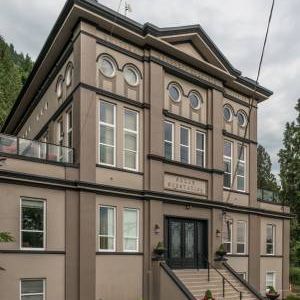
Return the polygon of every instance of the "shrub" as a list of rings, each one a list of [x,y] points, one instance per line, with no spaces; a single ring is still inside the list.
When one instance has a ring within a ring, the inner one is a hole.
[[[290,270],[290,282],[294,285],[300,285],[300,268],[298,267],[291,267]]]
[[[300,300],[300,297],[299,297],[295,295],[290,295],[285,299],[288,300]]]

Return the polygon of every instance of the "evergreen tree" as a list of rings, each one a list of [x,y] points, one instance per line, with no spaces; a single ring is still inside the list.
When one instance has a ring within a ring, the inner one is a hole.
[[[279,188],[278,187],[275,176],[272,172],[272,164],[270,156],[263,146],[262,145],[258,145],[257,150],[257,185],[259,189],[263,189],[268,190],[275,192],[277,192]]]
[[[13,44],[9,45],[4,41],[0,34],[0,129],[3,124],[17,97],[29,74],[32,68],[33,63],[29,56],[24,57],[23,53],[19,54],[15,51]]]
[[[286,124],[283,140],[283,149],[281,149],[279,153],[280,171],[281,184],[282,188],[281,195],[283,202],[289,205],[292,213],[293,213],[297,216],[291,221],[291,258],[292,264],[300,264],[300,99],[299,99],[295,108],[298,113],[298,115],[295,121]]]

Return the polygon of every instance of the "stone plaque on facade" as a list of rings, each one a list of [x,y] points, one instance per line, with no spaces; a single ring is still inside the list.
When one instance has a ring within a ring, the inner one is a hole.
[[[164,187],[166,190],[170,190],[178,192],[193,194],[204,196],[207,196],[207,181],[201,180],[170,174],[165,174],[164,177]]]

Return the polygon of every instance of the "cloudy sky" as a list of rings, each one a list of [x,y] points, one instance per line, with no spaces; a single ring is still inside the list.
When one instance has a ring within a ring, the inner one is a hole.
[[[255,79],[267,21],[272,0],[171,0],[127,0],[133,10],[129,15],[133,19],[142,23],[149,22],[159,26],[172,26],[194,24],[200,24],[236,68],[242,71],[244,75]],[[300,23],[298,16],[300,9],[300,0],[276,0],[274,15],[260,80],[261,84],[274,91],[274,95],[267,101],[259,106],[259,119],[258,130],[259,142],[266,147],[272,158],[274,171],[278,173],[277,153],[281,147],[282,135],[286,122],[294,119],[296,115],[294,109],[297,100],[300,96],[300,41],[299,37]],[[10,0],[2,3],[0,13],[0,33],[8,42],[12,42],[18,51],[28,53],[31,57],[36,58],[65,1],[66,0]],[[99,2],[116,10],[120,0],[99,0]],[[123,0],[121,10],[123,14],[125,0]]]

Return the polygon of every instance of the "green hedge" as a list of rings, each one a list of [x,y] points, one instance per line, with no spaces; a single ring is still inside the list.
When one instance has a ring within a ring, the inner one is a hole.
[[[296,285],[300,285],[300,268],[298,267],[291,267],[290,270],[290,280],[291,284]]]
[[[300,300],[300,297],[294,295],[290,295],[285,299],[288,300]]]

